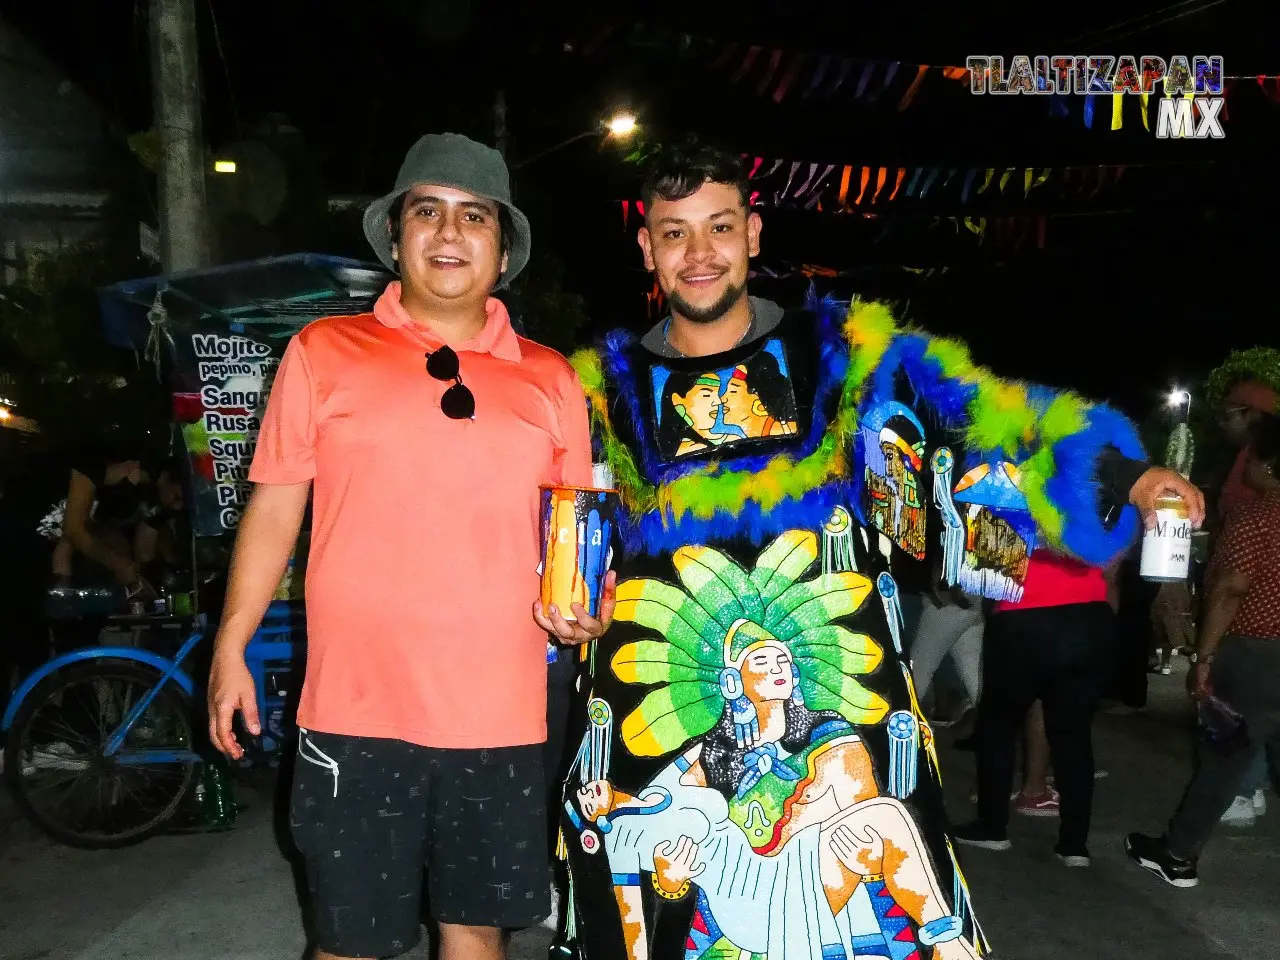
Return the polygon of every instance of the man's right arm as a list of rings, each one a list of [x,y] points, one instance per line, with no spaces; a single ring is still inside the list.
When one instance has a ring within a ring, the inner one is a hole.
[[[241,711],[248,731],[256,737],[260,732],[256,690],[243,654],[258,626],[285,571],[301,527],[315,470],[316,422],[316,392],[312,372],[300,340],[295,338],[286,350],[273,383],[249,476],[256,485],[239,525],[222,620],[215,646],[208,693],[210,736],[215,747],[234,759],[244,755],[231,727],[235,712]]]
[[[293,484],[255,486],[239,526],[221,624],[216,639],[208,689],[209,734],[215,748],[236,760],[243,756],[243,747],[238,743],[233,727],[235,712],[241,712],[247,732],[256,737],[261,731],[255,683],[243,656],[282,578],[301,529],[311,485],[310,481]]]
[[[255,487],[240,523],[230,569],[227,594],[215,650],[216,656],[228,651],[240,657],[260,622],[284,574],[300,531],[311,486],[310,480],[295,484],[275,485],[259,484]]]

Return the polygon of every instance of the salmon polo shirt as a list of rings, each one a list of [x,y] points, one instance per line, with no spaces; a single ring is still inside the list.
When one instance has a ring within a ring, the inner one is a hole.
[[[515,335],[503,303],[489,299],[486,325],[475,338],[457,347],[461,379],[476,397],[474,420],[452,421],[439,408],[447,384],[426,373],[425,355],[443,344],[429,329],[412,321],[400,303],[400,283],[392,282],[369,314],[321,319],[305,327],[288,345],[275,377],[249,477],[257,484],[313,483],[313,519],[306,580],[308,647],[305,679],[298,714],[299,726],[333,734],[397,739],[437,748],[485,748],[542,743],[546,738],[546,635],[532,619],[532,604],[539,594],[540,484],[591,485],[591,454],[586,404],[579,380],[561,354]]]

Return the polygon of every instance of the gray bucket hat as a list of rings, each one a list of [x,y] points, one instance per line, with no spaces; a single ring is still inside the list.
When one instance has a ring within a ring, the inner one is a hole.
[[[502,155],[498,151],[458,134],[445,133],[424,135],[410,148],[400,169],[393,191],[372,203],[365,211],[363,222],[365,236],[382,263],[396,273],[399,268],[392,256],[392,243],[388,225],[388,217],[393,204],[412,187],[424,184],[452,187],[501,204],[508,212],[514,227],[514,235],[508,238],[508,267],[498,280],[498,287],[507,286],[528,262],[531,246],[531,230],[527,218],[511,201],[509,173]]]

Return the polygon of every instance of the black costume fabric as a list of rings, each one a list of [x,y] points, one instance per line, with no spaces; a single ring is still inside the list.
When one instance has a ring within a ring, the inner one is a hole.
[[[561,853],[568,863],[572,893],[564,948],[591,960],[863,960],[954,960],[984,956],[988,949],[948,834],[931,731],[918,706],[903,646],[898,592],[903,582],[927,582],[932,563],[971,592],[1002,598],[1019,595],[1035,542],[1094,560],[1120,552],[1138,529],[1132,509],[1104,505],[1096,467],[1104,452],[1127,463],[1142,454],[1132,424],[1113,411],[1040,388],[1007,383],[972,365],[962,345],[901,329],[882,305],[821,303],[793,313],[765,337],[714,357],[662,359],[624,333],[573,359],[589,399],[599,458],[610,467],[620,492],[617,613],[610,633],[583,653],[579,680],[582,739],[563,791]]]

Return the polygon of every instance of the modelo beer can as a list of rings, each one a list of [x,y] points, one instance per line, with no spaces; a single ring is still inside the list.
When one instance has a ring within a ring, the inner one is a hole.
[[[1156,500],[1156,524],[1145,533],[1140,562],[1140,576],[1147,581],[1167,582],[1183,581],[1188,577],[1192,546],[1192,527],[1187,506],[1181,498],[1171,497]]]
[[[604,580],[612,559],[612,537],[616,526],[617,494],[613,490],[556,486],[541,488],[541,514],[543,538],[541,574],[541,603],[545,613],[553,604],[567,621],[576,620],[571,606],[577,602],[593,617],[598,617]]]

